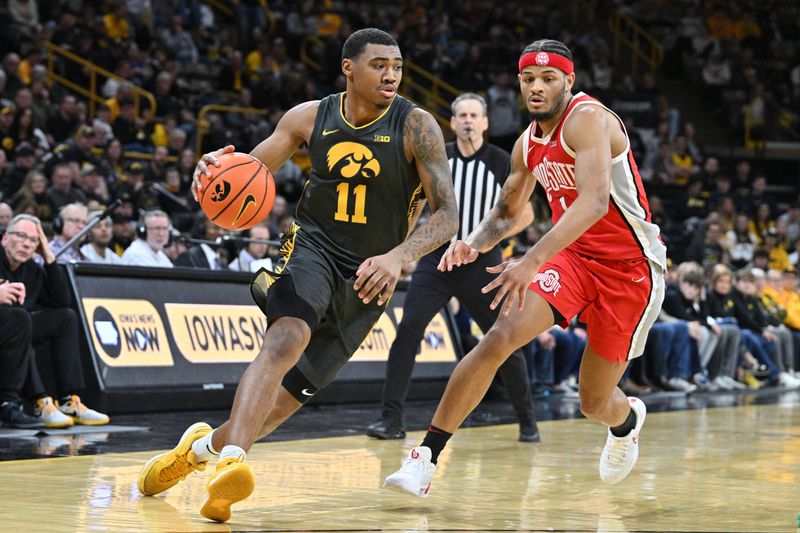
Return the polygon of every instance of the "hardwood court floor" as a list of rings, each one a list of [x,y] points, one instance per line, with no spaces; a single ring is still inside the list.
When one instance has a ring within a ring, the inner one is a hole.
[[[650,414],[642,434],[640,461],[630,477],[617,486],[605,486],[598,480],[597,463],[605,435],[600,425],[581,419],[539,423],[543,442],[537,445],[516,443],[517,426],[509,425],[460,430],[441,457],[429,499],[424,500],[379,489],[383,478],[397,468],[407,447],[418,442],[422,433],[412,433],[405,442],[373,440],[359,436],[256,444],[247,460],[258,476],[255,495],[235,507],[232,521],[225,525],[207,523],[198,513],[208,472],[194,476],[160,497],[140,498],[136,488],[136,475],[151,452],[0,462],[0,523],[3,531],[21,532],[96,531],[549,531],[601,532],[688,531],[751,532],[795,531],[795,518],[800,508],[800,408],[795,400],[777,404]]]

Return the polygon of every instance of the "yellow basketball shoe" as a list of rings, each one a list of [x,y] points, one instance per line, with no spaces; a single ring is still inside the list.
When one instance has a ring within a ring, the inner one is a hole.
[[[192,425],[184,433],[175,448],[154,457],[147,462],[140,473],[138,481],[138,489],[144,496],[151,496],[162,492],[172,487],[184,479],[192,472],[205,470],[206,462],[198,463],[191,448],[193,443],[198,439],[208,434],[213,429],[207,423],[201,422]]]
[[[218,463],[216,472],[207,485],[208,497],[200,512],[204,517],[217,522],[227,522],[231,517],[231,505],[248,497],[253,491],[255,487],[255,479],[251,467],[243,462],[243,457],[227,457]]]

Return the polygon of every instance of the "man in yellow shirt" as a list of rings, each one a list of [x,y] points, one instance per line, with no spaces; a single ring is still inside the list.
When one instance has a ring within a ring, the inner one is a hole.
[[[762,290],[762,294],[766,296],[785,309],[787,314],[784,322],[788,327],[797,332],[800,332],[800,293],[797,286],[797,274],[792,266],[783,270],[782,274],[778,271],[774,270],[770,270],[767,275],[767,283]]]

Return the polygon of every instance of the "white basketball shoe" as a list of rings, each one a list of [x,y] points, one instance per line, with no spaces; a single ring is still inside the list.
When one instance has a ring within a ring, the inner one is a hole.
[[[629,404],[636,416],[636,423],[634,428],[627,436],[621,437],[614,436],[609,427],[607,440],[600,459],[599,472],[601,480],[608,484],[615,484],[623,480],[630,472],[636,464],[638,457],[638,444],[640,432],[646,417],[646,406],[640,399],[633,397],[628,397]]]
[[[423,498],[427,498],[429,494],[432,478],[437,466],[431,462],[432,451],[426,446],[412,448],[400,469],[386,478],[384,482],[383,486],[390,489],[407,492],[416,496]]]

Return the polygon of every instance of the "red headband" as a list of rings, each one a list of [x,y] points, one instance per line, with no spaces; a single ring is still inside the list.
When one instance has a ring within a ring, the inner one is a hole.
[[[573,62],[562,55],[541,51],[528,53],[522,56],[519,61],[519,68],[520,74],[526,66],[552,66],[562,71],[568,75],[574,72]]]

